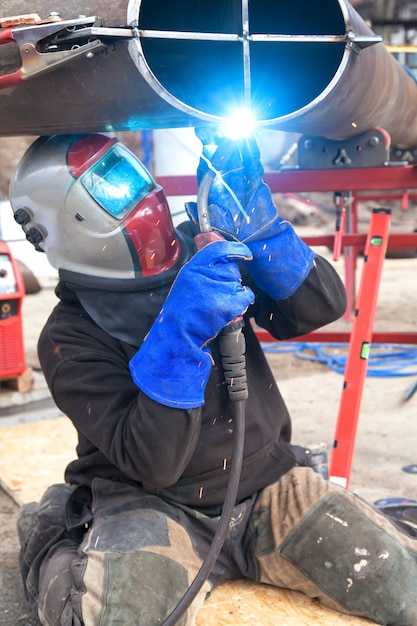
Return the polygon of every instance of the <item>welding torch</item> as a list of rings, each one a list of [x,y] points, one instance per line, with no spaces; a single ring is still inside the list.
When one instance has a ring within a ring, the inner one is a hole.
[[[246,400],[247,396],[245,352],[245,339],[241,331],[244,325],[243,317],[239,316],[226,325],[219,336],[220,351],[229,395],[231,401]],[[221,172],[233,153],[237,148],[236,140],[224,139],[211,159],[211,166],[204,175],[199,185],[197,197],[197,209],[200,233],[195,236],[194,240],[197,251],[212,242],[225,239],[219,234],[212,230],[208,208],[209,204],[208,199],[211,186],[216,177],[221,176]]]
[[[227,535],[237,497],[243,458],[245,430],[245,401],[248,396],[246,376],[245,339],[242,330],[244,324],[243,317],[239,316],[225,326],[219,336],[219,346],[229,397],[233,403],[235,414],[234,435],[231,466],[227,489],[221,515],[210,548],[198,573],[183,597],[164,622],[162,626],[174,626],[192,603],[199,591],[210,574],[219,555]],[[221,175],[222,166],[227,163],[230,157],[237,146],[235,141],[225,139],[217,149],[211,161],[211,166],[200,181],[197,197],[197,207],[200,232],[194,239],[197,251],[211,243],[225,239],[221,235],[213,231],[210,221],[208,207],[208,198],[211,186],[216,177]]]

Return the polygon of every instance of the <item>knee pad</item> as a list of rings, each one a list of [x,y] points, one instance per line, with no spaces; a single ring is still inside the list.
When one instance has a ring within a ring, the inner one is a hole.
[[[384,523],[378,524],[378,516],[369,505],[357,506],[352,497],[342,492],[333,492],[320,501],[302,520],[288,536],[279,549],[280,554],[295,566],[329,597],[338,603],[346,612],[367,617],[384,626],[417,626],[417,541],[404,537],[393,525],[391,533],[384,517],[380,516]]]

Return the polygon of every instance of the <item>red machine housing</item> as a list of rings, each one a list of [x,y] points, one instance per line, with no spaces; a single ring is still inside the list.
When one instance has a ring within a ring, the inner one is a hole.
[[[25,371],[26,367],[23,340],[22,309],[22,304],[25,293],[24,282],[19,268],[6,242],[0,241],[0,380],[18,377]]]

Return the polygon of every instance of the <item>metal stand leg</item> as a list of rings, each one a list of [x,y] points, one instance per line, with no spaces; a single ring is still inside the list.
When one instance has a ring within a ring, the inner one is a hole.
[[[362,393],[367,369],[369,352],[374,324],[379,287],[387,245],[390,222],[390,211],[386,209],[375,209],[372,214],[365,249],[364,262],[350,339],[342,394],[329,473],[329,477],[331,481],[344,487],[349,486]]]

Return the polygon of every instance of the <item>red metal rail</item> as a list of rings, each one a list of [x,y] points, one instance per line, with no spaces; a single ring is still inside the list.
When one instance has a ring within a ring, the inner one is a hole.
[[[319,343],[317,342],[330,343],[334,342],[343,343],[349,343],[351,336],[351,331],[318,331],[309,333],[291,340],[295,342],[306,342]],[[381,331],[377,332],[372,332],[371,339],[372,344],[408,344],[410,345],[417,344],[417,333],[410,331],[408,332]],[[266,330],[255,328],[255,331],[258,338],[261,342],[274,342],[276,341]]]
[[[265,173],[265,181],[274,193],[301,192],[355,191],[374,190],[378,191],[399,190],[417,190],[417,168],[412,165],[395,165],[384,167],[331,169],[332,170],[290,170],[270,171]],[[197,191],[197,181],[194,175],[187,176],[161,176],[156,179],[164,188],[166,195],[170,196],[181,195],[195,195]]]

